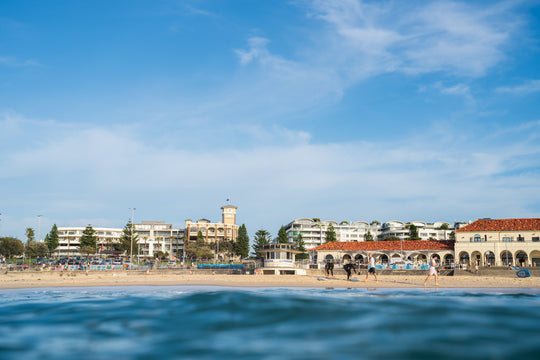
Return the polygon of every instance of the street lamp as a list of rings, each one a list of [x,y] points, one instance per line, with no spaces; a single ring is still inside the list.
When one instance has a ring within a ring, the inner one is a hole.
[[[133,221],[134,215],[134,211],[137,209],[135,208],[130,208],[131,212],[131,233],[130,231],[131,238],[131,242],[130,257],[130,261],[131,265],[130,268],[132,268],[133,262],[133,239],[134,225]]]
[[[38,242],[40,242],[40,227],[41,219],[42,215],[37,215],[38,219]]]

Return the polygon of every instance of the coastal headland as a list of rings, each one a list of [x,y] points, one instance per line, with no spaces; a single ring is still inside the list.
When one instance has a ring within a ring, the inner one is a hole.
[[[426,276],[423,272],[418,274],[388,275],[380,274],[378,283],[372,277],[364,283],[365,276],[362,272],[354,277],[360,281],[347,281],[345,273],[336,273],[335,277],[322,279],[321,275],[314,274],[302,275],[264,275],[214,274],[210,272],[153,270],[148,272],[132,270],[134,271],[95,271],[87,273],[83,271],[38,271],[4,272],[0,273],[0,289],[40,288],[47,287],[83,287],[106,286],[183,286],[187,285],[237,287],[308,287],[331,288],[422,288]],[[515,276],[496,276],[463,274],[459,276],[441,276],[439,280],[440,288],[540,288],[540,277],[519,278]],[[427,287],[434,287],[434,282],[431,278]]]

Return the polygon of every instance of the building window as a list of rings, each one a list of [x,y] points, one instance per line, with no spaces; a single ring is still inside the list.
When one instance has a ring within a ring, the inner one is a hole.
[[[524,242],[524,237],[523,237],[520,235],[518,235],[517,241],[520,242]]]
[[[477,233],[474,237],[474,242],[482,242],[482,237],[478,234]]]
[[[502,241],[505,242],[511,242],[511,238],[509,237],[503,237]]]

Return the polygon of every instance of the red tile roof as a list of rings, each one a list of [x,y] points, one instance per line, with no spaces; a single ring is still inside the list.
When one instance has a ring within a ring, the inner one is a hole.
[[[523,219],[480,219],[462,228],[455,230],[461,232],[495,231],[527,231],[540,230],[540,218],[527,218]]]
[[[352,242],[329,242],[314,248],[308,251],[329,250],[354,251],[370,251],[393,250],[400,250],[402,249],[407,251],[424,250],[430,251],[435,250],[454,250],[454,241],[441,241],[419,240],[406,240],[402,241],[374,241]]]

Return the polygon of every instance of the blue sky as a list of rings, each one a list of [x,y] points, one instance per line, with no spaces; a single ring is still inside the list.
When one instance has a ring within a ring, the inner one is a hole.
[[[25,227],[37,228],[40,213],[42,238],[54,223],[63,226],[123,227],[131,215],[129,207],[136,207],[135,220],[161,220],[183,228],[185,218],[220,220],[220,209],[228,196],[238,208],[238,223],[245,223],[251,235],[262,227],[275,235],[280,226],[300,217],[318,217],[325,220],[467,221],[482,218],[540,217],[540,3],[536,1],[393,1],[325,0],[261,1],[256,0],[50,1],[3,0],[0,7],[0,236],[24,237]]]

